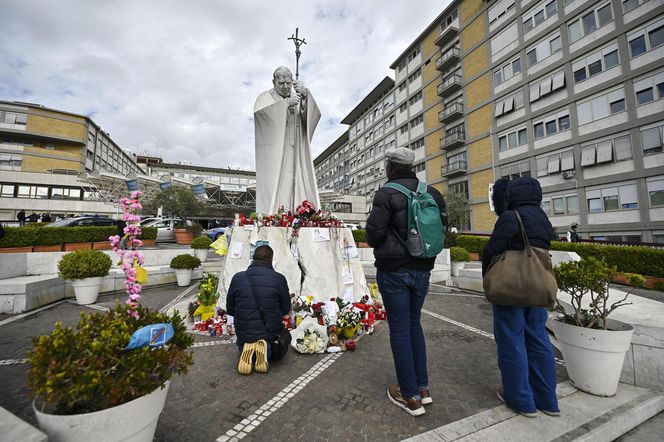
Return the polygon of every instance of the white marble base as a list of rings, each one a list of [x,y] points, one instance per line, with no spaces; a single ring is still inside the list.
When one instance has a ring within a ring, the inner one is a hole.
[[[260,240],[267,240],[274,251],[273,265],[276,271],[283,274],[287,279],[290,292],[305,296],[312,295],[317,301],[329,301],[330,298],[342,296],[347,288],[352,288],[352,298],[356,301],[369,292],[359,253],[357,258],[347,259],[342,255],[342,248],[355,245],[350,228],[317,228],[309,227],[300,229],[297,247],[306,271],[306,276],[302,285],[300,284],[301,272],[296,259],[289,246],[292,229],[276,227],[262,227],[258,229],[247,230],[242,227],[235,227],[232,232],[229,247],[229,254],[225,260],[224,267],[220,277],[218,306],[226,307],[226,294],[232,278],[235,273],[246,270],[249,265],[250,243]],[[234,243],[243,243],[241,257],[236,259],[231,256]],[[352,284],[344,285],[342,281],[342,273],[351,271],[353,279]],[[315,241],[318,231],[329,231],[329,241]]]
[[[0,428],[2,431],[2,440],[10,441],[33,442],[47,442],[48,438],[46,434],[11,413],[0,406]]]

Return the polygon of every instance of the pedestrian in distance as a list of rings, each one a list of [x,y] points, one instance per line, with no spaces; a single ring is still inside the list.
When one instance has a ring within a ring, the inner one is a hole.
[[[388,183],[376,192],[366,226],[367,243],[374,248],[375,264],[377,271],[377,283],[386,309],[390,338],[390,342],[398,384],[389,386],[387,392],[389,400],[412,416],[425,415],[424,406],[433,402],[429,389],[425,340],[420,321],[422,307],[429,288],[430,273],[434,266],[435,256],[423,258],[413,256],[407,242],[411,231],[409,227],[409,198],[402,190],[412,191],[423,189],[435,202],[435,217],[438,224],[438,239],[442,250],[443,228],[447,223],[444,198],[436,189],[419,182],[413,170],[414,154],[412,150],[402,147],[386,151],[386,171]],[[406,189],[398,190],[390,186],[395,184]]]
[[[25,226],[26,222],[26,215],[24,210],[22,209],[18,212],[17,217],[17,219],[19,223],[19,226]]]
[[[528,417],[537,417],[537,409],[551,416],[560,416],[556,393],[556,375],[554,355],[545,327],[547,312],[546,307],[524,307],[493,304],[494,330],[502,386],[497,393],[500,400],[519,413]],[[542,192],[539,182],[532,177],[520,177],[512,181],[502,177],[494,184],[492,198],[497,218],[491,237],[482,252],[482,274],[486,274],[494,259],[507,250],[524,250],[524,243],[516,212],[521,216],[526,236],[531,246],[549,250],[551,240],[555,240],[555,232],[545,213],[541,208]]]
[[[27,221],[30,222],[38,222],[39,220],[39,215],[34,212],[27,217]]]
[[[238,345],[241,353],[238,365],[238,373],[246,375],[251,374],[254,368],[256,372],[267,373],[274,351],[268,343],[270,337],[284,330],[283,316],[288,315],[291,309],[291,300],[286,278],[272,268],[273,251],[270,246],[263,245],[256,248],[253,255],[253,261],[246,271],[237,273],[233,276],[228,291],[226,309],[229,315],[233,316]]]
[[[580,238],[578,232],[577,234],[577,229],[578,225],[576,224],[572,224],[571,227],[570,231],[567,232],[567,241],[570,242],[576,242],[574,243],[580,242]]]

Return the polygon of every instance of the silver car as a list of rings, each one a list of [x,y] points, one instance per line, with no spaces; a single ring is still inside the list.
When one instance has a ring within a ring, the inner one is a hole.
[[[148,220],[142,223],[142,227],[157,227],[158,231],[156,241],[159,242],[175,242],[175,225],[181,220],[178,218],[160,218],[158,219]]]

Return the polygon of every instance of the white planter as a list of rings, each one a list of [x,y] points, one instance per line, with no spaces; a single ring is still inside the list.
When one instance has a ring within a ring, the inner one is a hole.
[[[208,249],[194,249],[194,253],[195,255],[201,262],[202,263],[206,262],[208,254]]]
[[[177,281],[178,286],[187,286],[190,284],[192,277],[193,270],[191,269],[177,269],[175,270]]]
[[[159,416],[163,409],[170,384],[168,380],[163,388],[159,387],[151,393],[124,404],[107,409],[90,413],[71,415],[55,415],[43,413],[37,409],[33,401],[33,407],[40,429],[47,433],[50,442],[86,442],[90,441],[101,442],[130,441],[139,442],[152,442]]]
[[[575,387],[583,391],[599,396],[614,396],[616,392],[626,353],[629,349],[633,332],[633,326],[617,321],[609,320],[609,330],[598,330],[575,326],[563,323],[557,320],[552,320],[553,330],[559,344],[570,380]]]
[[[104,277],[93,277],[74,280],[72,282],[77,302],[80,305],[92,304],[96,302]]]
[[[458,262],[452,261],[451,264],[451,275],[455,277],[459,277],[459,270],[463,269],[465,264],[464,262]]]

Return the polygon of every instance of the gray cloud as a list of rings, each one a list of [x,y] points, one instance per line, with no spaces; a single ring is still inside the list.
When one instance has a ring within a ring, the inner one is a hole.
[[[345,127],[337,123],[386,75],[392,75],[389,65],[450,1],[419,0],[407,2],[387,2],[379,0],[271,1],[247,0],[225,1],[94,1],[54,0],[47,3],[37,0],[3,0],[0,25],[0,99],[30,101],[50,107],[90,115],[107,130],[118,144],[135,152],[161,156],[168,161],[190,161],[197,164],[254,168],[252,108],[257,94],[270,87],[272,70],[279,65],[295,66],[292,42],[286,40],[298,25],[308,44],[303,47],[300,78],[315,96],[323,115],[313,141],[313,155],[317,155],[341,134]]]

